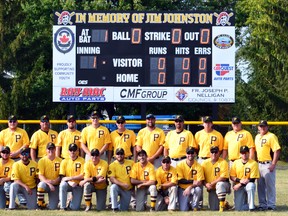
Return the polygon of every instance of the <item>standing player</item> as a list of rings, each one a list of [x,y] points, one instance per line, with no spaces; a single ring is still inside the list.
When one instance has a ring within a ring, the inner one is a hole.
[[[86,212],[90,210],[92,206],[91,199],[92,201],[92,193],[95,192],[96,194],[96,199],[97,201],[96,208],[98,211],[105,210],[106,206],[107,188],[108,184],[106,176],[107,176],[108,167],[108,163],[105,161],[100,159],[100,153],[98,149],[92,149],[91,152],[91,159],[85,163],[84,168],[84,174],[85,172],[84,178],[85,179],[80,182],[80,186],[84,187],[84,195],[86,207],[85,212],[86,210]]]
[[[148,161],[153,164],[154,164],[155,168],[157,168],[162,165],[161,164],[161,158],[160,158],[163,152],[163,145],[165,141],[165,134],[163,130],[155,126],[155,124],[156,120],[154,115],[149,113],[146,117],[146,127],[140,130],[137,136],[136,147],[137,152],[142,151],[140,150],[145,150],[148,156]]]
[[[198,150],[198,163],[202,164],[203,161],[209,158],[210,158],[210,149],[212,146],[216,146],[219,148],[220,154],[222,153],[223,145],[223,137],[221,133],[213,129],[213,121],[211,116],[207,116],[203,117],[203,123],[204,129],[203,129],[199,131],[195,134],[195,141],[196,145],[193,147]]]
[[[15,115],[11,115],[8,119],[8,128],[1,131],[0,134],[0,148],[3,146],[7,146],[11,149],[10,156],[15,161],[19,160],[19,157],[21,148],[28,147],[29,145],[29,138],[27,133],[25,130],[18,127],[18,121],[16,116]]]
[[[130,175],[131,181],[131,183],[137,187],[136,196],[136,211],[144,211],[145,202],[147,199],[147,194],[150,194],[151,207],[150,211],[155,211],[155,207],[157,195],[156,184],[155,169],[153,165],[148,161],[148,157],[146,151],[142,150],[138,152],[138,162],[133,165]]]
[[[59,174],[62,179],[59,188],[59,190],[60,210],[67,210],[67,207],[70,209],[75,210],[79,210],[81,205],[81,202],[83,194],[83,189],[79,184],[82,179],[83,181],[84,175],[84,165],[85,161],[84,158],[80,157],[77,152],[78,151],[78,147],[75,143],[71,143],[69,146],[69,152],[70,158],[65,159],[61,162]],[[71,201],[68,205],[66,208],[67,197],[67,194],[68,192],[72,192],[73,197]]]
[[[254,159],[255,146],[251,133],[246,130],[242,129],[242,125],[241,121],[239,117],[233,117],[232,120],[232,126],[233,130],[228,132],[225,136],[224,138],[224,142],[223,153],[222,158],[226,159],[227,155],[230,162],[230,168],[235,160],[240,158],[240,153],[239,151],[241,146],[248,146],[249,150],[249,157],[250,159]]]
[[[86,127],[82,130],[81,137],[81,147],[86,154],[86,160],[89,160],[91,156],[91,150],[95,148],[99,150],[101,157],[101,158],[105,158],[104,152],[105,153],[109,146],[111,142],[111,139],[109,131],[106,127],[102,126],[99,121],[101,116],[100,112],[94,111],[93,111],[90,118],[92,123],[92,124]],[[107,162],[110,163],[110,161]]]
[[[114,157],[116,156],[116,149],[120,148],[124,148],[123,149],[125,153],[125,158],[131,160],[134,154],[134,161],[136,161],[135,146],[136,136],[134,132],[134,131],[125,128],[126,122],[124,116],[118,116],[117,121],[116,119],[117,130],[114,130],[111,134],[111,144],[113,144],[109,146],[109,150],[114,152],[113,153]],[[108,156],[110,157],[109,161],[111,161],[111,155],[109,152]]]
[[[30,146],[29,146],[31,150],[31,159],[34,161],[38,161],[38,160],[46,155],[46,147],[47,143],[51,142],[55,144],[56,142],[57,144],[57,139],[58,133],[55,131],[50,129],[50,121],[48,116],[47,115],[43,115],[40,119],[40,129],[38,130],[32,135],[31,140]],[[37,149],[38,151],[38,155],[36,155]]]
[[[281,148],[279,144],[278,139],[275,134],[269,132],[268,128],[268,124],[266,120],[261,120],[258,125],[259,134],[256,135],[255,139],[255,143],[258,162],[260,174],[260,177],[258,181],[257,187],[259,203],[259,210],[275,210],[276,206],[276,189],[275,185],[276,177],[276,165],[279,158]],[[274,153],[272,158],[270,154],[271,150]]]
[[[234,184],[233,188],[234,190],[234,196],[235,210],[239,211],[248,210],[252,211],[255,210],[254,200],[255,196],[256,185],[255,184],[255,180],[259,178],[259,171],[257,162],[249,158],[249,146],[241,146],[240,151],[241,159],[236,160],[233,164],[230,171],[230,177]]]
[[[39,170],[38,173],[38,177],[40,181],[40,182],[37,187],[37,201],[38,209],[41,209],[46,207],[44,200],[45,193],[48,193],[49,197],[49,209],[53,210],[56,209],[59,202],[59,190],[60,178],[59,174],[60,168],[61,158],[57,157],[55,151],[56,153],[56,148],[54,143],[50,142],[51,143],[48,143],[46,148],[47,154],[47,155],[39,160],[38,165]]]
[[[181,161],[186,159],[186,150],[190,145],[190,147],[195,146],[195,142],[193,134],[189,131],[185,129],[184,128],[184,120],[183,116],[179,115],[177,115],[175,119],[175,130],[168,132],[168,133],[165,140],[164,149],[164,156],[169,156],[172,160],[172,161],[171,165],[175,167]]]
[[[69,149],[68,151],[69,144],[74,143],[77,145],[79,150],[81,149],[81,144],[80,142],[81,132],[76,129],[76,117],[75,119],[74,115],[68,115],[67,120],[67,124],[68,128],[67,129],[60,132],[57,139],[56,150],[56,156],[64,158],[64,159],[69,158]],[[81,150],[80,152],[80,156],[83,157],[84,155],[83,151]]]
[[[224,159],[220,158],[220,151],[218,147],[217,146],[213,146],[210,150],[211,154],[210,158],[206,160],[202,163],[202,166],[204,171],[205,181],[204,179],[204,184],[207,189],[209,193],[209,205],[211,210],[219,210],[221,213],[224,209],[224,206],[226,197],[227,196],[225,195],[230,193],[230,188],[229,177],[228,164]]]
[[[180,207],[180,211],[188,211],[191,207],[194,211],[198,211],[199,207],[199,202],[202,195],[202,183],[204,179],[204,176],[203,169],[200,164],[199,164],[194,160],[195,154],[194,148],[192,147],[188,147],[186,151],[186,160],[179,163],[177,164],[178,186],[179,184],[178,191],[178,199]],[[192,204],[193,205],[189,206],[191,202]]]
[[[15,201],[17,194],[21,192],[25,197],[27,201],[27,208],[30,209],[36,209],[37,207],[37,193],[36,188],[37,168],[37,164],[35,161],[29,160],[30,153],[30,149],[28,148],[22,148],[20,152],[20,154],[21,160],[14,163],[12,167],[12,171],[11,178],[14,182],[11,184],[10,188],[10,192],[9,194],[10,198],[9,209],[15,209],[16,205]]]
[[[128,211],[131,198],[131,194],[133,186],[132,185],[130,179],[130,174],[132,167],[134,163],[132,160],[126,160],[124,156],[125,152],[123,148],[117,148],[115,152],[116,156],[115,155],[116,160],[112,163],[109,166],[108,176],[111,182],[110,191],[112,210],[115,211],[121,210],[122,211]],[[119,209],[118,206],[118,196],[120,196],[119,201]]]
[[[10,148],[7,146],[3,147],[2,147],[1,151],[0,168],[0,209],[7,208],[9,207],[9,193],[11,182],[11,176],[12,166],[14,162],[14,160],[10,159],[9,154],[10,156]]]
[[[156,187],[158,192],[156,204],[156,211],[161,211],[166,210],[171,211],[175,211],[176,207],[177,195],[177,173],[176,168],[172,167],[171,164],[171,160],[169,156],[162,158],[162,166],[157,169],[156,172],[156,177],[157,183]]]

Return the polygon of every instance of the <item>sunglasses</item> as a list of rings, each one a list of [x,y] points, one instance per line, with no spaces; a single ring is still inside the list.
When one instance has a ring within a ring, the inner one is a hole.
[[[27,156],[28,158],[29,154],[28,152],[24,152],[20,154],[23,156]]]
[[[117,124],[124,124],[124,122],[120,121],[121,122],[117,122]]]
[[[186,154],[190,155],[188,154],[194,154],[194,152],[187,152]]]
[[[49,120],[43,120],[40,122],[45,123],[49,123]]]
[[[217,154],[218,152],[219,151],[215,151],[211,152],[211,154]]]
[[[76,152],[78,150],[76,149],[71,149],[68,151],[72,152]]]
[[[169,164],[171,162],[167,161],[162,161],[163,164]]]
[[[9,123],[16,123],[18,121],[14,120],[9,120]]]
[[[119,152],[121,153],[116,153],[116,155],[124,155],[124,153],[123,153]]]
[[[184,121],[179,120],[175,120],[176,123],[180,123]]]
[[[91,154],[92,157],[98,157],[100,155],[96,154]]]
[[[6,151],[4,151],[0,153],[4,154],[8,154],[10,153]]]

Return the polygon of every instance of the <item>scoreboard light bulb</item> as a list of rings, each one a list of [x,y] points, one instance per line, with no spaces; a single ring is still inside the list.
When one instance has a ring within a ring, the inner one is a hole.
[[[102,61],[102,64],[106,64],[106,61]]]
[[[106,76],[102,76],[102,80],[106,80]]]

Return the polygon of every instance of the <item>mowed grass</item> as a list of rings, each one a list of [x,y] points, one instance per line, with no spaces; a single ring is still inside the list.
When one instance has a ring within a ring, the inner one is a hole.
[[[94,210],[95,206],[95,195],[93,194],[93,204],[92,210],[88,212],[84,212],[84,198],[83,201],[83,206],[80,211],[75,211],[43,210],[39,211],[33,210],[27,210],[23,209],[10,211],[4,210],[0,210],[0,215],[19,216],[31,216],[35,215],[56,216],[76,216],[87,215],[108,216],[112,214],[116,214],[118,216],[140,215],[156,215],[154,216],[176,215],[180,214],[184,216],[191,216],[191,214],[199,216],[208,216],[219,215],[224,214],[228,216],[232,215],[243,216],[263,215],[267,216],[271,215],[286,216],[288,212],[288,178],[287,180],[288,172],[288,164],[283,162],[279,162],[277,168],[276,186],[277,196],[277,204],[276,202],[277,211],[271,212],[272,211],[260,212],[248,212],[226,211],[221,213],[214,211],[207,210],[207,200],[208,196],[205,190],[204,195],[204,210],[196,212],[166,212],[168,211],[160,212],[156,212],[150,213],[149,211],[143,212],[137,212],[133,211],[125,212],[112,213],[111,210],[104,211],[98,212]],[[230,204],[233,204],[233,195],[231,194],[226,197]],[[258,202],[257,191],[256,193],[256,201],[255,203],[257,206]]]

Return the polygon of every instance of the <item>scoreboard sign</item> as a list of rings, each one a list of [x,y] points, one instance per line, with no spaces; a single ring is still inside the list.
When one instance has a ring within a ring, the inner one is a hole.
[[[56,11],[54,15],[53,38],[53,102],[160,102],[165,103],[170,102],[193,103],[235,103],[235,13],[227,11],[220,12],[210,11],[153,12],[85,11]]]

